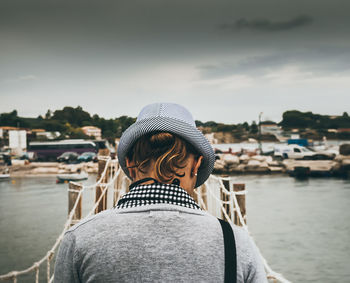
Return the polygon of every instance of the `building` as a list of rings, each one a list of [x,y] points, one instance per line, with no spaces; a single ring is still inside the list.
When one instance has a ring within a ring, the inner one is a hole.
[[[218,140],[214,137],[214,133],[206,133],[205,136],[211,144],[217,144],[218,142]]]
[[[282,128],[275,123],[263,124],[263,123],[260,125],[261,129],[261,134],[271,134],[276,136],[280,136],[282,133]]]
[[[20,128],[8,126],[1,126],[0,129],[0,138],[4,139],[8,139],[9,137],[9,131],[16,130],[20,130]]]
[[[11,153],[19,155],[23,153],[26,150],[27,146],[27,134],[26,130],[9,130],[8,135],[9,133],[9,148],[11,149]]]
[[[14,130],[18,130],[20,129],[16,127],[6,126],[1,126],[0,129],[0,137],[3,138],[8,137],[8,135],[9,131]]]
[[[350,133],[350,128],[338,128],[337,132],[340,133]]]
[[[36,133],[36,137],[38,138],[42,137],[47,139],[50,140],[56,139],[60,136],[60,132],[57,131],[53,132],[49,132],[43,131],[45,132],[38,132]]]
[[[101,133],[101,129],[94,126],[85,126],[81,128],[85,135],[89,136],[93,136],[94,137],[98,140],[102,138]]]

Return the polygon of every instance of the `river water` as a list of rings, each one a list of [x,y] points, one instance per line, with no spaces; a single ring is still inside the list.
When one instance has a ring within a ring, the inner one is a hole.
[[[333,179],[333,178],[312,179],[300,181],[284,175],[252,176],[234,177],[234,182],[245,183],[248,191],[247,198],[247,217],[249,229],[262,253],[274,270],[281,273],[292,282],[350,282],[350,271],[349,267],[350,253],[350,180]],[[61,231],[67,216],[67,184],[55,184],[55,176],[44,177],[22,177],[0,182],[0,274],[25,268],[42,257],[53,244]],[[91,207],[93,196],[93,190],[84,195],[83,208]],[[84,183],[89,184],[94,183],[96,176],[92,176]],[[31,282],[27,276],[18,282]],[[44,267],[40,274],[46,273]]]

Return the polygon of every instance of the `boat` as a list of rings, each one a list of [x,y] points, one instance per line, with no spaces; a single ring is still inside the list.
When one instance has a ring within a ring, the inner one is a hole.
[[[59,183],[65,183],[71,181],[80,181],[88,179],[88,173],[84,171],[80,171],[82,172],[73,173],[63,174],[59,174],[56,176],[57,178],[56,182]]]
[[[4,173],[0,174],[0,180],[6,180],[10,178],[10,174],[2,174]]]
[[[7,168],[5,168],[0,174],[0,180],[8,180],[10,177],[9,169]]]
[[[285,161],[284,163],[290,176],[298,178],[319,177],[329,177],[333,176],[336,163],[332,160],[288,160],[287,162]]]

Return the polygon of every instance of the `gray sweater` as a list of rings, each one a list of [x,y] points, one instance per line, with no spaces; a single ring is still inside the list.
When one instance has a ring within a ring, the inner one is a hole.
[[[56,283],[61,282],[67,283],[74,282],[184,282],[224,282],[224,247],[221,227],[217,219],[204,211],[186,208],[177,205],[161,204],[156,204],[124,209],[111,209],[84,220],[67,231],[61,244],[56,261],[54,278]],[[237,253],[237,282],[267,282],[265,271],[254,244],[248,235],[241,227],[233,226],[236,243]]]

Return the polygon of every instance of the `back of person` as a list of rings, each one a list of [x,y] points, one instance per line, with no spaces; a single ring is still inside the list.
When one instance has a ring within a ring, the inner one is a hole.
[[[123,133],[118,148],[118,160],[124,172],[133,181],[128,192],[120,199],[114,208],[84,220],[70,229],[64,236],[56,261],[54,282],[195,282],[227,282],[227,270],[231,271],[232,278],[237,278],[237,282],[266,282],[266,275],[257,251],[246,231],[235,226],[231,227],[227,225],[231,235],[231,244],[235,243],[236,249],[228,249],[227,240],[218,220],[201,209],[192,197],[195,188],[203,184],[209,176],[213,168],[215,157],[211,146],[201,132],[196,129],[194,121],[190,113],[180,105],[165,103],[147,105],[139,115],[136,122]],[[227,260],[227,255],[232,252],[231,260]]]
[[[55,269],[55,281],[60,282],[224,282],[224,246],[221,228],[217,219],[203,211],[171,205],[156,205],[117,210],[113,209],[99,214],[77,225],[70,230],[60,248],[60,253],[66,253],[66,261],[62,264],[58,264],[59,269]],[[266,282],[265,273],[253,244],[244,230],[238,227],[234,226],[237,251],[237,282]]]

